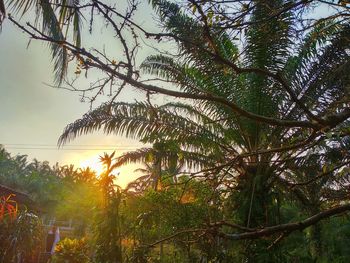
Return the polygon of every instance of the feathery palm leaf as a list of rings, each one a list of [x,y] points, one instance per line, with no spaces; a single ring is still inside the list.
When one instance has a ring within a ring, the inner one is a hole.
[[[219,148],[216,142],[221,141],[220,136],[212,131],[216,129],[214,124],[204,126],[186,117],[175,115],[165,106],[155,108],[143,103],[136,103],[132,104],[124,103],[114,103],[110,104],[105,104],[94,110],[86,114],[82,118],[67,126],[64,131],[59,140],[59,144],[63,144],[81,135],[93,132],[101,129],[107,134],[123,135],[130,138],[136,138],[141,139],[145,142],[152,142],[156,139],[162,138],[169,140],[176,140],[185,144],[189,143],[191,147],[204,150],[210,148],[215,149]]]
[[[67,74],[68,60],[68,54],[66,48],[59,43],[66,39],[70,25],[72,24],[73,41],[79,48],[81,44],[81,14],[78,7],[80,0],[62,0],[52,3],[48,0],[8,0],[8,9],[16,14],[22,16],[34,9],[36,23],[40,23],[42,27],[42,32],[55,41],[50,43],[51,55],[54,66],[55,80],[57,84],[61,83]],[[1,26],[2,18],[5,14],[5,8],[4,1],[0,0],[0,24]]]
[[[301,47],[298,55],[290,59],[289,64],[287,64],[288,76],[294,75],[291,79],[294,85],[296,93],[299,94],[300,100],[310,108],[314,108],[318,113],[322,113],[330,105],[336,101],[344,101],[349,100],[349,91],[347,87],[350,81],[349,76],[350,71],[349,62],[350,55],[348,51],[350,44],[350,40],[348,37],[350,33],[350,29],[349,25],[336,24],[330,26],[324,25],[320,28],[316,28],[309,36],[305,46]],[[318,31],[327,31],[319,40],[312,40],[313,36],[320,34]],[[290,114],[300,114],[300,110],[294,109]],[[295,66],[291,70],[291,65]],[[315,45],[318,46],[317,50]]]

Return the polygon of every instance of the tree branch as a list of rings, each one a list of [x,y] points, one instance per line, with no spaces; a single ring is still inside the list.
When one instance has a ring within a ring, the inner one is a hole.
[[[302,230],[308,227],[317,223],[322,220],[338,214],[346,212],[350,210],[350,204],[346,204],[344,205],[338,206],[325,211],[319,213],[299,222],[283,224],[269,227],[266,227],[256,231],[252,232],[247,232],[235,234],[219,233],[221,237],[233,240],[254,239],[260,238],[266,236],[270,236],[277,233],[284,232],[290,232],[298,230]]]

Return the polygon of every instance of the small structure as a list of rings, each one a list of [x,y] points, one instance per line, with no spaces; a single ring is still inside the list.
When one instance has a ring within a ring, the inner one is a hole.
[[[28,194],[13,189],[4,185],[0,184],[0,196],[6,196],[13,195],[11,199],[15,201],[16,201],[19,206],[24,206],[29,210],[35,211],[39,211],[39,208],[36,206],[34,201],[30,198]]]
[[[54,253],[55,245],[56,247],[58,241],[67,237],[72,237],[73,235],[73,231],[74,229],[72,224],[72,220],[66,221],[59,221],[54,218],[54,219],[47,220],[43,220],[43,224],[45,236],[46,238],[43,242],[42,247],[42,251],[39,255],[37,263],[47,263],[50,259],[51,257]]]
[[[54,252],[55,245],[56,245],[60,238],[71,237],[73,234],[73,229],[74,229],[72,220],[66,221],[58,221],[55,219],[45,220],[46,215],[44,211],[32,200],[28,194],[13,189],[7,186],[0,184],[0,196],[4,196],[7,197],[11,195],[11,200],[15,201],[20,209],[24,207],[28,210],[31,211],[40,216],[43,224],[44,237],[41,244],[38,255],[35,255],[33,261],[30,263],[47,263],[51,257]]]

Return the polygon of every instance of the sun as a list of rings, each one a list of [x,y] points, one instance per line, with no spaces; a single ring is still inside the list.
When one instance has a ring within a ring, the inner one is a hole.
[[[82,168],[86,168],[88,167],[96,172],[96,174],[98,177],[105,171],[105,167],[104,166],[100,161],[100,155],[94,155],[83,160],[79,161],[79,167]],[[121,183],[120,176],[119,177],[121,170],[125,170],[122,168],[121,169],[117,169],[113,170],[112,174],[116,175],[118,180],[118,184],[122,184],[122,186],[124,186],[129,182],[124,182],[124,180],[123,179]]]
[[[86,168],[88,167],[96,172],[97,176],[99,176],[104,172],[104,168],[103,164],[99,161],[99,155],[91,157],[87,159],[85,159],[80,161],[79,166],[81,168]]]
[[[100,161],[100,153],[96,152],[87,152],[89,151],[73,155],[67,157],[67,159],[71,160],[77,167],[82,168],[86,168],[88,167],[96,172],[98,178],[104,171],[104,165]],[[127,187],[127,184],[136,179],[140,174],[133,171],[141,166],[137,164],[129,164],[124,166],[123,166],[113,170],[112,174],[115,175],[115,183],[123,188]]]

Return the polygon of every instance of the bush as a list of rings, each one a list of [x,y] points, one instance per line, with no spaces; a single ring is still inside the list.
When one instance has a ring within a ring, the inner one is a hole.
[[[17,212],[19,213],[11,217],[5,216],[0,222],[0,262],[5,263],[22,262],[22,261],[26,262],[32,260],[36,255],[39,251],[42,238],[42,227],[40,219],[35,215],[24,210]]]
[[[84,238],[82,239],[72,239],[66,238],[58,243],[55,249],[55,253],[50,262],[53,263],[87,263],[91,262],[89,256],[89,247]]]

